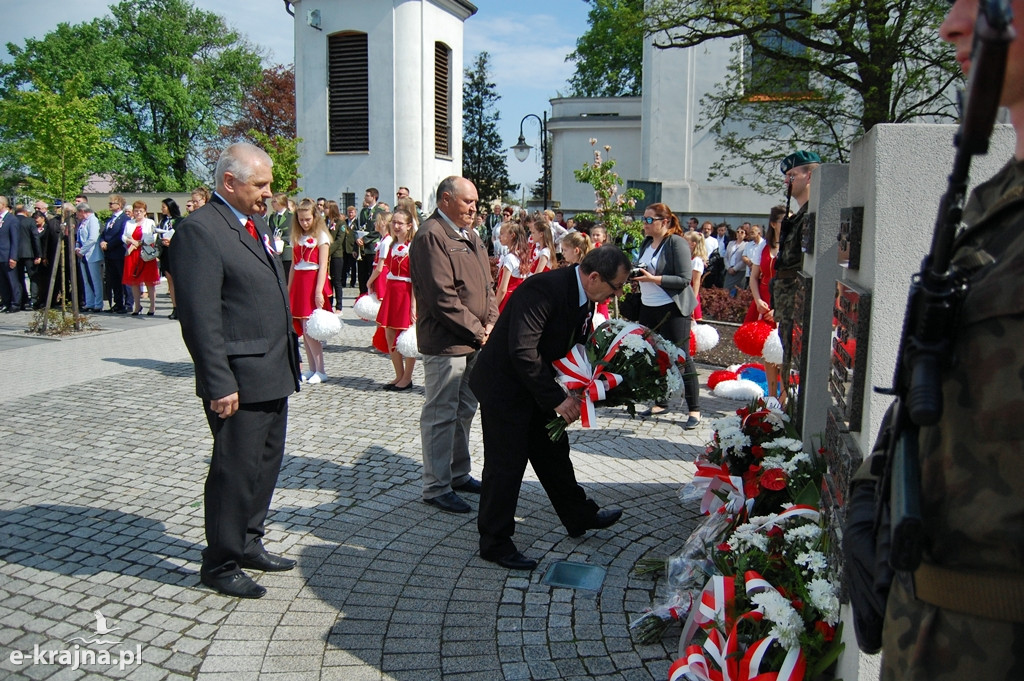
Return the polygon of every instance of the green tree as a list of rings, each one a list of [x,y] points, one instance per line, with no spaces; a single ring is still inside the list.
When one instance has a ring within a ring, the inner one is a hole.
[[[607,144],[603,148],[608,157],[603,159],[601,150],[595,148],[593,162],[584,164],[580,169],[572,171],[577,182],[590,184],[595,192],[595,214],[578,214],[576,218],[591,219],[604,226],[610,238],[614,239],[627,231],[636,237],[641,235],[638,223],[627,224],[625,214],[635,208],[637,202],[643,199],[645,195],[642,189],[633,188],[622,190],[626,183],[614,170],[617,161],[610,157],[611,147]],[[596,146],[598,140],[591,138],[590,142],[592,146]]]
[[[259,54],[216,14],[200,10],[186,0],[126,0],[110,7],[111,15],[76,25],[62,24],[41,39],[27,39],[24,46],[6,45],[13,61],[0,67],[0,86],[5,94],[46,82],[56,93],[63,93],[68,73],[82,72],[87,94],[103,96],[101,115],[104,131],[112,146],[112,152],[96,160],[96,171],[112,172],[121,190],[176,191],[189,189],[199,181],[194,171],[201,167],[201,152],[219,139],[220,126],[236,120],[245,89],[257,81],[261,73]]]
[[[79,75],[63,93],[57,94],[42,84],[32,90],[14,92],[0,102],[0,128],[5,129],[6,151],[16,163],[27,171],[27,184],[32,194],[55,198],[66,198],[69,194],[79,192],[86,183],[98,156],[102,156],[107,146],[99,126],[102,97],[79,97],[75,92],[81,85],[82,79]]]
[[[728,75],[701,101],[701,126],[712,134],[723,156],[712,168],[712,176],[732,177],[736,182],[767,191],[766,178],[776,178],[780,149],[813,148],[827,161],[846,162],[852,142],[878,123],[927,122],[950,120],[956,114],[948,93],[960,76],[949,49],[938,39],[937,30],[949,5],[943,0],[834,0],[815,11],[811,0],[654,0],[648,3],[646,23],[657,47],[695,47],[719,39],[733,39],[733,56]],[[758,178],[747,174],[749,165],[760,171]]]
[[[463,175],[475,184],[482,202],[503,196],[509,191],[513,192],[518,188],[509,179],[505,152],[497,126],[500,116],[495,104],[501,98],[497,93],[495,84],[489,80],[489,54],[485,51],[478,54],[471,67],[466,69],[463,90]]]
[[[579,97],[616,96],[639,96],[642,91],[642,71],[644,28],[644,0],[587,0],[592,6],[588,13],[589,29],[578,38],[575,50],[567,56],[566,61],[575,62],[575,73],[569,80],[570,95]]]
[[[281,135],[269,136],[265,133],[251,128],[246,136],[250,141],[264,149],[273,160],[273,178],[271,186],[273,192],[284,192],[294,196],[303,189],[298,185],[298,180],[301,176],[298,170],[299,153],[298,145],[303,139]]]

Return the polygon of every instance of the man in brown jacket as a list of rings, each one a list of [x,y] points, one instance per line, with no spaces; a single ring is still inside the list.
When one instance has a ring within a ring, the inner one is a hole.
[[[425,401],[421,414],[421,436],[424,465],[423,480],[423,500],[453,514],[469,512],[471,508],[455,491],[479,494],[480,483],[470,475],[469,431],[478,404],[469,386],[468,379],[479,349],[485,343],[497,317],[486,247],[472,228],[478,196],[475,186],[466,178],[451,176],[441,182],[436,192],[437,210],[419,227],[410,249],[410,269],[417,310],[416,331],[425,374]]]

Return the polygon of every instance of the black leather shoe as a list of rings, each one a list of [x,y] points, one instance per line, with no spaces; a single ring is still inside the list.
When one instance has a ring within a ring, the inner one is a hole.
[[[497,558],[492,558],[484,557],[485,560],[495,563],[505,568],[512,570],[534,570],[537,566],[539,561],[527,557],[517,550],[507,555]]]
[[[238,572],[220,576],[212,576],[201,573],[201,583],[224,595],[239,598],[258,599],[266,594],[266,589],[255,582],[243,572]]]
[[[482,487],[481,482],[475,478],[469,477],[465,482],[457,486],[453,486],[454,491],[472,494],[480,494]]]
[[[245,557],[239,562],[242,568],[258,570],[269,572],[278,572],[292,570],[295,566],[297,561],[281,556],[277,556],[267,553],[263,553],[254,557]]]
[[[439,496],[424,500],[427,504],[435,506],[445,511],[453,513],[467,513],[471,511],[470,505],[459,497],[455,492],[450,492]]]
[[[621,517],[623,512],[622,509],[601,509],[595,515],[591,522],[584,528],[568,532],[570,537],[575,538],[583,536],[587,530],[596,529],[604,529],[616,523]]]

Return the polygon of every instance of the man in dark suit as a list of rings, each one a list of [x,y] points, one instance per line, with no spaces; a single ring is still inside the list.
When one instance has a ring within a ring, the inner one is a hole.
[[[0,196],[0,312],[19,312],[21,305],[21,289],[17,285],[16,269],[19,251],[20,224],[17,218],[13,212],[9,210],[8,199],[4,196]]]
[[[263,546],[264,524],[283,457],[287,420],[287,399],[299,386],[299,363],[296,338],[292,330],[286,282],[267,227],[258,211],[263,200],[271,197],[272,161],[262,149],[244,142],[225,148],[216,166],[216,192],[211,201],[185,219],[175,233],[172,266],[182,335],[195,364],[197,395],[202,399],[215,444],[205,488],[206,543],[200,575],[202,583],[226,595],[258,599],[267,591],[241,570],[281,571],[293,568],[296,561],[269,554]]]
[[[538,563],[519,552],[512,540],[515,528],[514,516],[526,463],[530,462],[570,537],[581,537],[587,530],[608,527],[619,519],[622,509],[600,510],[576,481],[570,456],[567,434],[552,442],[545,427],[557,414],[570,424],[580,416],[579,396],[566,392],[556,380],[552,362],[564,358],[574,344],[586,340],[595,303],[602,302],[619,292],[628,279],[630,264],[626,256],[617,248],[592,249],[578,267],[565,267],[528,278],[509,299],[475,365],[469,383],[479,401],[484,441],[484,464],[478,524],[481,558],[510,569],[533,570]]]
[[[16,276],[21,289],[22,310],[27,311],[32,309],[33,300],[30,296],[30,290],[26,285],[26,279],[34,278],[36,267],[41,263],[40,240],[35,222],[29,215],[27,208],[24,204],[17,204],[15,211],[19,224],[19,251],[18,264],[16,268]]]
[[[104,284],[104,297],[111,302],[110,312],[122,314],[127,313],[125,302],[123,278],[124,264],[126,253],[125,244],[122,239],[125,225],[130,217],[124,210],[125,200],[121,195],[110,195],[108,206],[112,212],[112,216],[107,222],[100,238],[100,246],[104,253],[106,276]]]

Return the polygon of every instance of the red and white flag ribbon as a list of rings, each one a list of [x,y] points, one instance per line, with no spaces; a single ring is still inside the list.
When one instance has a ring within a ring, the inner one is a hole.
[[[716,513],[723,509],[729,513],[735,515],[745,508],[749,512],[753,505],[754,499],[746,499],[743,484],[742,478],[738,476],[732,476],[726,464],[715,466],[705,464],[699,465],[693,479],[690,484],[697,490],[704,489],[700,510],[704,514]],[[724,502],[720,493],[724,493],[725,497]]]

